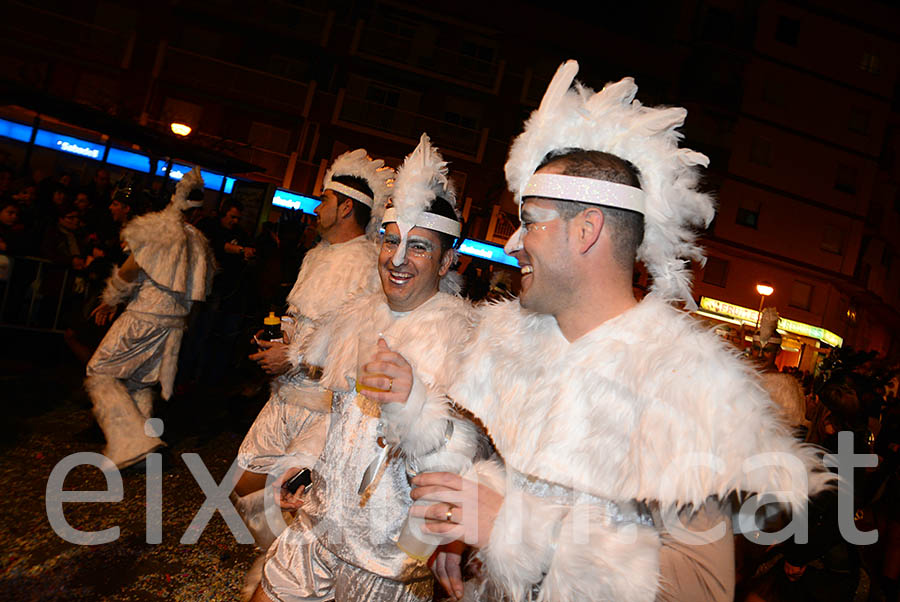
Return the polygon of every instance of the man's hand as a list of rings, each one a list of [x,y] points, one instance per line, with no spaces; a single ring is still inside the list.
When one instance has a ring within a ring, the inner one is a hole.
[[[448,544],[439,546],[433,558],[431,569],[446,592],[456,600],[462,600],[464,591],[461,567],[463,553],[467,546],[462,541],[455,541]]]
[[[363,374],[360,380],[360,385],[366,389],[365,397],[381,403],[390,403],[394,402],[405,403],[411,391],[413,383],[413,373],[410,365],[403,356],[395,352],[391,351],[384,339],[379,339],[377,346],[378,350],[373,361],[363,366]]]
[[[411,480],[413,487],[410,494],[413,500],[423,500],[440,502],[430,505],[412,505],[409,515],[425,518],[425,523],[422,527],[423,531],[439,534],[453,535],[456,539],[478,548],[484,548],[488,543],[493,526],[505,497],[485,485],[463,478],[459,474],[436,472],[419,474]]]
[[[261,351],[250,355],[249,359],[256,361],[263,371],[272,376],[277,376],[286,372],[292,367],[289,355],[289,346],[284,343],[259,340],[257,344],[261,347]]]
[[[102,326],[109,322],[115,314],[117,310],[117,307],[101,303],[91,312],[90,317],[93,317],[95,322],[98,326]]]
[[[297,493],[292,494],[282,486],[292,477],[303,469],[299,467],[293,467],[286,470],[272,485],[274,489],[274,498],[277,504],[284,510],[292,511],[300,508],[303,503],[303,490],[298,489]]]

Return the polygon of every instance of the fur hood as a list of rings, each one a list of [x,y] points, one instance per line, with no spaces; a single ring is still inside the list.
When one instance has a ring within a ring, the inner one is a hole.
[[[322,386],[337,391],[347,391],[355,386],[358,342],[360,333],[383,333],[392,349],[407,358],[416,368],[416,374],[427,387],[446,390],[453,372],[446,359],[458,357],[463,350],[472,322],[472,307],[466,299],[439,292],[413,311],[399,316],[390,310],[383,291],[355,298],[337,311],[333,320],[327,316],[305,341],[305,362],[323,367]]]
[[[121,238],[129,248],[138,264],[149,277],[159,285],[175,292],[184,294],[190,301],[204,301],[209,292],[216,266],[215,260],[206,238],[199,230],[183,221],[181,212],[173,204],[164,210],[136,217],[122,229]]]
[[[295,316],[300,316],[314,320],[334,309],[353,295],[378,290],[380,285],[376,267],[377,257],[377,249],[372,240],[362,235],[343,243],[332,244],[322,241],[306,254],[294,285],[287,298],[290,313]]]
[[[692,318],[651,294],[634,308],[606,322],[571,344],[564,338],[553,317],[526,312],[515,300],[482,307],[480,324],[450,396],[482,420],[509,468],[614,501],[657,501],[664,507],[701,506],[708,496],[726,497],[731,492],[775,493],[783,501],[800,507],[807,499],[804,477],[809,478],[809,494],[822,489],[833,476],[824,470],[818,449],[797,442],[783,423],[755,373],[710,332],[703,330]],[[744,468],[744,461],[767,452],[786,452],[775,464],[754,470]],[[714,470],[696,465],[709,458],[716,462]],[[800,478],[791,479],[788,466],[798,469]]]

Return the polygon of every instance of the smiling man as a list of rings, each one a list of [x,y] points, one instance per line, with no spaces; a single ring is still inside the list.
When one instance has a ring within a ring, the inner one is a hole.
[[[472,597],[518,601],[653,600],[732,600],[734,589],[734,564],[727,498],[731,492],[770,493],[801,510],[809,490],[819,489],[827,479],[813,449],[798,444],[774,415],[772,406],[751,371],[672,302],[692,303],[685,259],[702,259],[692,227],[708,225],[713,216],[712,199],[695,188],[704,156],[676,145],[686,112],[679,108],[652,109],[634,101],[637,88],[629,77],[596,93],[579,85],[570,89],[578,64],[571,60],[560,67],[541,104],[511,148],[505,174],[521,210],[521,225],[505,248],[521,262],[521,299],[482,307],[475,338],[469,345],[449,397],[483,421],[505,466],[504,479],[485,463],[481,483],[446,472],[420,474],[413,479],[412,498],[433,503],[412,506],[412,514],[428,519],[427,530],[451,535],[477,548],[485,580]],[[462,598],[459,547],[439,551],[433,569],[447,590]],[[633,294],[632,277],[636,260],[643,260],[653,278],[652,293],[639,302]],[[768,463],[755,471],[744,471],[744,460],[766,458]]]
[[[357,298],[320,321],[303,345],[304,361],[324,366],[321,384],[334,392],[332,416],[322,457],[315,465],[310,490],[303,496],[282,498],[284,508],[300,508],[296,519],[271,547],[254,600],[404,601],[432,600],[432,578],[424,561],[404,552],[397,544],[410,504],[408,474],[438,468],[460,471],[468,470],[480,444],[476,428],[452,412],[444,397],[471,326],[471,306],[458,294],[457,275],[450,269],[455,260],[454,240],[460,237],[461,225],[445,163],[425,135],[398,171],[390,204],[383,218],[384,233],[377,262],[383,291]],[[415,392],[415,403],[405,403],[410,391]],[[358,360],[374,352],[374,360]]]

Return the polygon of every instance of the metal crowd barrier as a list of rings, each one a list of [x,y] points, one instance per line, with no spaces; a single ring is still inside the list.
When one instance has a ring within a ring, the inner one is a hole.
[[[62,333],[60,326],[60,317],[68,289],[71,268],[57,264],[45,258],[30,256],[14,256],[0,253],[0,285],[3,289],[0,305],[0,328],[8,328],[46,332]],[[47,275],[57,270],[63,270],[61,281],[56,291],[49,294],[41,289]],[[51,325],[37,323],[39,316],[35,314],[48,302],[52,302],[55,309]],[[27,303],[27,311],[22,314]]]

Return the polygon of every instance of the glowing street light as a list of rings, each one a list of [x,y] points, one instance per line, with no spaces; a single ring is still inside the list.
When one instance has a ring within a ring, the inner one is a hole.
[[[192,129],[189,125],[182,123],[176,122],[172,122],[170,126],[173,133],[182,137],[187,136],[191,133]]]
[[[766,297],[774,293],[774,287],[766,281],[762,281],[756,285],[756,289],[760,297],[760,302],[758,312],[756,327],[759,329],[762,309]]]
[[[756,285],[756,289],[759,294],[764,297],[769,296],[774,292],[774,288],[768,283],[764,281]]]

